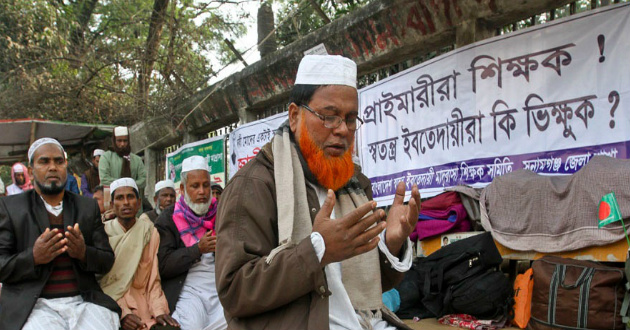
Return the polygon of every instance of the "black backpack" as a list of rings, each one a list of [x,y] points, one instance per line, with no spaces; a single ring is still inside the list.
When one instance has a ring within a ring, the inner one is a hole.
[[[423,258],[415,258],[409,271],[406,272],[403,281],[395,287],[399,293],[401,301],[400,306],[396,314],[400,319],[412,319],[417,317],[421,319],[435,317],[422,303],[422,294],[423,278],[421,278],[419,268],[419,261]]]
[[[422,304],[432,313],[438,317],[452,313],[462,313],[484,318],[506,314],[510,307],[512,288],[504,274],[495,269],[502,263],[502,257],[498,251],[490,233],[486,232],[475,236],[460,240],[443,247],[429,256],[419,260],[417,269],[422,283]]]

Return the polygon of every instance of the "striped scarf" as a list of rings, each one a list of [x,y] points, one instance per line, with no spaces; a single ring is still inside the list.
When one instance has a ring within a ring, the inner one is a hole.
[[[180,234],[181,239],[187,247],[189,247],[197,243],[204,234],[208,231],[214,232],[214,227],[217,209],[217,202],[215,198],[213,198],[207,213],[201,216],[195,214],[186,203],[183,194],[175,205],[173,216],[173,220]]]

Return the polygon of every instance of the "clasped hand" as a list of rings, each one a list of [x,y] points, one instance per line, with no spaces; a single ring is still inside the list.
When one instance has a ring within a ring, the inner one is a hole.
[[[86,247],[83,236],[78,224],[73,225],[75,226],[68,226],[64,235],[57,229],[51,229],[47,228],[36,240],[33,247],[33,254],[35,265],[46,264],[52,261],[59,255],[67,252],[70,257],[77,259],[85,263]]]

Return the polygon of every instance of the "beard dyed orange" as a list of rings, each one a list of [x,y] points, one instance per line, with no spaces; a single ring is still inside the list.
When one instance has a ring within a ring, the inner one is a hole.
[[[306,120],[302,116],[300,127],[301,133],[298,140],[299,146],[310,170],[316,178],[319,184],[328,189],[336,191],[346,185],[354,174],[354,166],[352,159],[353,145],[351,145],[345,153],[338,157],[330,157],[324,154],[324,150],[317,145],[308,132],[306,125]]]

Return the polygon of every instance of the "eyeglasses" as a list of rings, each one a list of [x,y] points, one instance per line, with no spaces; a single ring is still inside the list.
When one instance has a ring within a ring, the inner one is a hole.
[[[346,127],[351,131],[355,131],[359,129],[363,123],[361,119],[357,117],[351,118],[346,118],[345,121],[342,117],[334,115],[329,116],[325,116],[318,113],[306,105],[301,105],[301,106],[316,116],[324,122],[324,127],[331,129],[334,129],[339,127],[344,120],[346,124]]]

